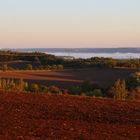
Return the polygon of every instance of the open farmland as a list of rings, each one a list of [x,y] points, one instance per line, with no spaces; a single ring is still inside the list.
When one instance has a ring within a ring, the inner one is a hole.
[[[0,72],[0,77],[9,78],[22,78],[30,82],[34,82],[46,85],[55,85],[62,88],[69,88],[73,85],[79,84],[83,82],[84,80],[88,80],[93,81],[93,83],[97,84],[103,87],[107,87],[113,84],[118,78],[123,78],[121,79],[128,77],[128,75],[138,70],[134,69],[118,68],[111,69],[103,68],[93,68],[91,69],[80,69],[70,70],[52,71],[14,71]]]
[[[23,94],[5,93],[0,95],[0,140],[6,140],[17,139],[21,140],[25,139],[30,140],[66,140],[100,140],[104,139],[111,140],[115,140],[136,139],[136,140],[140,139],[140,102],[131,102],[115,101],[107,99],[101,99],[85,97],[74,96],[53,96],[34,94]]]

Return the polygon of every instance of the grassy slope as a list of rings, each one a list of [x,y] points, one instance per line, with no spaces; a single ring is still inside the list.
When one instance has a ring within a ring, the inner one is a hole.
[[[62,140],[64,139],[73,140],[73,139],[77,140],[107,139],[124,139],[128,138],[133,139],[140,139],[140,102],[129,102],[115,101],[107,99],[100,99],[84,97],[72,96],[51,96],[41,95],[13,94],[15,93],[8,94],[4,94],[0,94],[0,139],[29,139],[40,140],[44,139],[51,140],[58,139]]]

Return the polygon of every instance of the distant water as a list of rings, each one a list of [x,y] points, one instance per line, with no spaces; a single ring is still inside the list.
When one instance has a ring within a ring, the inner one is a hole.
[[[63,56],[79,58],[83,58],[100,57],[106,57],[120,59],[125,59],[136,58],[140,58],[140,48],[36,48],[32,49],[19,49],[15,51],[32,52],[43,52],[48,54],[52,54],[58,56]],[[14,50],[16,49],[11,49]]]
[[[103,57],[110,58],[121,59],[140,58],[140,53],[117,53],[119,52],[115,53],[69,53],[59,52],[53,53],[55,52],[50,52],[50,54],[52,54],[56,56],[64,56],[69,57],[80,58],[84,58],[99,57]]]

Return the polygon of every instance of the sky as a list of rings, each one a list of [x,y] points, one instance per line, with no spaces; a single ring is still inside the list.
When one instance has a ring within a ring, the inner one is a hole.
[[[0,48],[50,48],[54,47],[55,48],[60,47],[71,48],[86,47],[90,48],[91,47],[96,48],[101,47],[140,47],[140,0],[1,0],[0,3]]]

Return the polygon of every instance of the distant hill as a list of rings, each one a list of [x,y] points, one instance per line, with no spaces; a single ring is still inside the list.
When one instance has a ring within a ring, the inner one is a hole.
[[[48,53],[50,52],[57,53],[55,52],[59,53],[57,52],[66,53],[74,52],[79,53],[140,53],[140,46],[139,48],[131,47],[133,48],[129,47],[131,48],[29,48],[11,49],[13,48],[5,49],[1,49],[4,50],[10,50],[24,52],[48,52]]]

